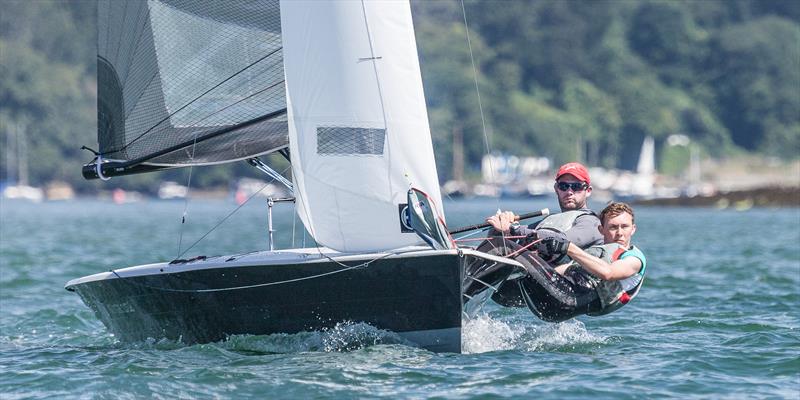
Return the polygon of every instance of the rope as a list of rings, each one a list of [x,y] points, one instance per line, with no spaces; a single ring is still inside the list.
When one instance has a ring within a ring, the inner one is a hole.
[[[373,259],[353,266],[349,266],[328,256],[323,255],[326,259],[344,267],[337,270],[309,276],[307,277],[297,278],[280,281],[248,285],[221,288],[211,289],[175,289],[152,286],[133,281],[127,280],[121,276],[114,270],[109,271],[118,278],[122,279],[127,283],[137,286],[160,291],[186,293],[206,293],[239,290],[278,285],[291,283],[314,279],[349,271],[350,270],[365,268],[375,261],[394,255],[398,255],[403,253],[388,253]]]
[[[527,250],[534,245],[542,241],[544,239],[539,239],[533,241],[511,253],[502,255],[502,257],[507,258],[512,258],[518,254],[522,252]],[[505,250],[505,240],[510,239],[518,239],[528,237],[526,236],[508,236],[504,235],[495,238],[503,238],[503,247]],[[484,238],[487,242],[493,246],[493,250],[498,248],[494,242],[491,238]],[[473,238],[468,240],[474,240]]]
[[[102,157],[103,156],[98,153],[96,159],[96,164],[95,166],[96,172],[99,178],[103,181],[107,181],[111,179],[110,177],[107,177],[103,175],[102,170],[101,163],[102,165]]]
[[[462,238],[464,237],[457,239],[454,240],[458,242],[477,241],[484,241],[488,239],[484,237],[478,238]],[[528,236],[503,236],[504,239],[519,239],[527,237]]]
[[[510,258],[522,252],[523,251],[525,251],[532,246],[542,241],[542,239],[538,239],[538,240],[533,241],[525,246],[522,247],[516,251],[509,254],[503,257],[505,257]]]
[[[484,140],[486,151],[489,156],[490,174],[492,178],[492,181],[496,181],[494,175],[494,168],[491,155],[491,146],[487,131],[486,124],[480,93],[478,81],[477,70],[470,38],[466,12],[463,0],[461,0],[461,5],[465,28],[466,36],[472,67],[474,80],[479,108],[482,125]],[[496,201],[499,205],[499,196]]]

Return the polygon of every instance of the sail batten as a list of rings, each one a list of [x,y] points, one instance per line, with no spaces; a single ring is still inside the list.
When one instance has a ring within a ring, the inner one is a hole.
[[[108,172],[112,175],[142,163],[168,167],[225,163],[272,152],[288,146],[284,74],[279,5],[277,0],[240,0],[210,3],[185,0],[125,1],[101,0],[98,5],[98,139],[102,159],[116,160],[118,165]]]

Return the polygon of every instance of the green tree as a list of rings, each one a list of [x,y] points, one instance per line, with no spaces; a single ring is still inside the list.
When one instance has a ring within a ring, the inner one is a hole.
[[[688,9],[680,3],[662,2],[649,2],[641,5],[632,16],[630,26],[627,33],[628,41],[633,51],[640,56],[656,70],[663,81],[669,84],[680,85],[690,84],[694,78],[694,62],[706,53],[705,40],[707,33],[696,26]]]
[[[569,79],[565,82],[562,96],[567,112],[579,120],[581,126],[580,131],[586,146],[584,160],[591,165],[600,165],[608,167],[617,166],[619,151],[619,133],[622,126],[622,118],[618,110],[615,99],[595,86],[591,82],[581,79]]]
[[[704,154],[719,156],[740,150],[797,159],[800,147],[800,2],[788,0],[599,0],[588,2],[555,0],[485,1],[466,0],[465,5],[476,71],[472,67],[461,4],[458,0],[413,1],[412,10],[431,126],[441,180],[450,179],[453,131],[462,130],[468,173],[476,174],[487,148],[520,155],[544,155],[557,162],[581,158],[593,165],[633,168],[643,137],[652,135],[659,145],[672,133],[687,134]],[[65,180],[85,191],[119,187],[154,192],[163,179],[188,183],[188,168],[117,178],[110,182],[84,181],[80,175],[80,165],[92,157],[78,147],[96,144],[96,54],[95,1],[5,0],[0,18],[0,129],[6,134],[21,125],[26,131],[32,184],[43,184],[53,179]],[[192,169],[192,187],[223,186],[237,176],[257,175],[248,165],[238,164]],[[685,155],[662,153],[671,159],[663,168],[677,169]],[[483,104],[478,104],[475,88],[475,72]],[[6,159],[0,161],[0,177],[6,177]]]
[[[712,52],[705,66],[718,72],[718,76],[712,80],[716,93],[720,118],[730,132],[734,143],[748,150],[760,150],[769,154],[795,158],[800,151],[798,147],[800,109],[800,26],[786,19],[770,16],[722,29],[712,40]]]

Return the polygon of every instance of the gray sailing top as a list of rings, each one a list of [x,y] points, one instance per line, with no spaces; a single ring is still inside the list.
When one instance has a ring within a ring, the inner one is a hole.
[[[599,218],[588,208],[577,209],[551,215],[533,224],[526,226],[512,226],[511,231],[511,236],[528,236],[535,232],[538,239],[564,235],[566,239],[583,249],[587,248],[594,245],[599,245],[603,243],[603,237],[598,228],[600,224]]]

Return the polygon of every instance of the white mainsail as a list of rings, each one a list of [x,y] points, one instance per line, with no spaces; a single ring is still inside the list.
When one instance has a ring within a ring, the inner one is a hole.
[[[318,243],[339,251],[364,251],[392,249],[421,242],[414,233],[403,232],[399,216],[400,205],[406,202],[407,190],[412,186],[427,193],[441,213],[441,198],[436,170],[409,3],[405,1],[291,1],[280,3],[292,168],[298,212],[306,227]]]

